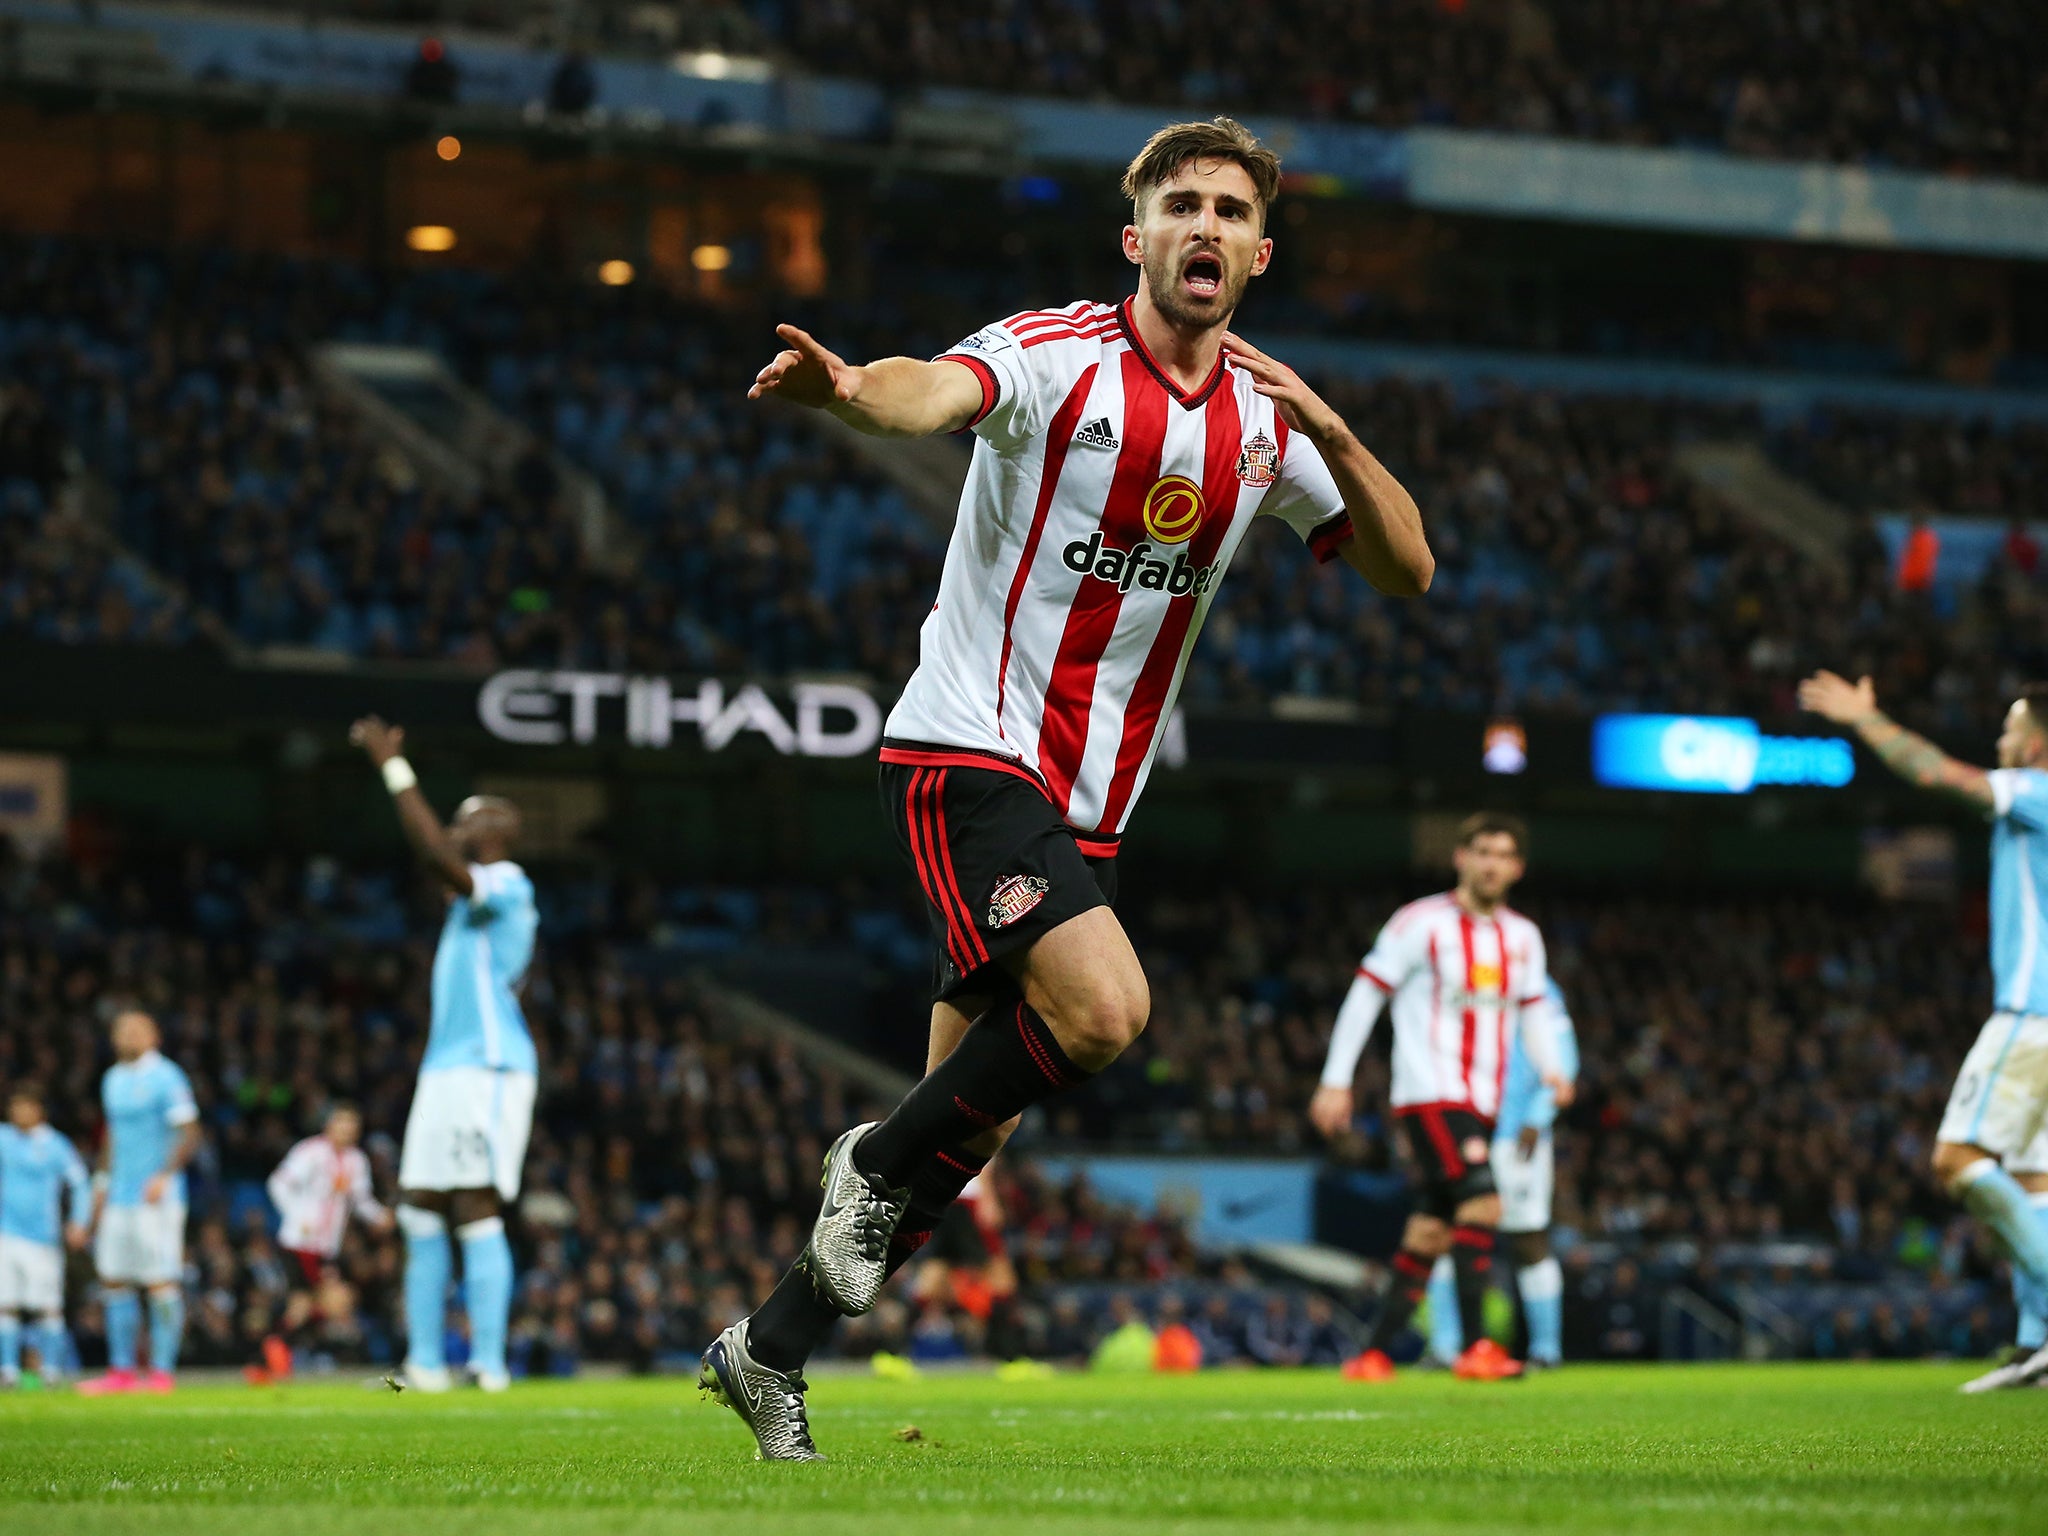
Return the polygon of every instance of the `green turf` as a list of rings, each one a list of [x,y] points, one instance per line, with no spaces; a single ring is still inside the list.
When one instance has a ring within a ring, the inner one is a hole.
[[[524,1384],[505,1397],[396,1395],[349,1386],[188,1388],[169,1400],[0,1397],[0,1531],[43,1536],[377,1530],[403,1536],[621,1536],[657,1532],[894,1536],[900,1532],[1442,1531],[1821,1532],[2048,1532],[2048,1390],[1961,1399],[1962,1366],[1580,1367],[1520,1385],[1485,1387],[1414,1375],[1382,1388],[1341,1383],[1330,1373],[1227,1373],[1175,1379],[1067,1378],[1007,1385],[982,1376],[899,1383],[829,1376],[813,1387],[814,1424],[829,1466],[756,1465],[744,1430],[682,1381]],[[905,1444],[894,1433],[914,1423],[924,1440]]]

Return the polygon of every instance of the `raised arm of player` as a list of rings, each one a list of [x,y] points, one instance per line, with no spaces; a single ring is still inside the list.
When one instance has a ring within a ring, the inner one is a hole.
[[[414,781],[393,791],[393,800],[404,834],[420,856],[451,889],[466,897],[472,894],[475,886],[467,864]],[[394,761],[403,762],[404,728],[390,725],[374,714],[356,721],[350,731],[350,742],[363,750],[381,774]],[[387,788],[392,782],[387,774]]]
[[[1993,786],[1987,771],[1949,756],[1927,739],[1895,723],[1877,707],[1872,679],[1866,675],[1856,683],[1823,669],[1799,684],[1798,699],[1802,708],[1855,731],[1865,744],[1896,774],[1922,787],[1957,798],[1990,812],[1996,809]]]
[[[1380,591],[1394,596],[1416,596],[1428,591],[1435,569],[1417,504],[1401,484],[1354,435],[1341,417],[1291,369],[1228,331],[1222,339],[1227,357],[1252,375],[1254,390],[1274,400],[1287,425],[1313,442],[1341,492],[1355,535],[1339,547],[1341,557]]]
[[[865,434],[888,437],[926,436],[958,430],[970,424],[984,403],[981,382],[966,365],[945,359],[929,362],[907,357],[890,357],[863,365],[848,363],[795,325],[781,324],[776,333],[787,345],[759,374],[747,393],[750,400],[775,396],[802,406],[826,410]]]

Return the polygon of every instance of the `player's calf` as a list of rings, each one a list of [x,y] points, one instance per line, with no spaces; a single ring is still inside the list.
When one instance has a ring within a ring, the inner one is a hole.
[[[1977,1146],[1943,1141],[1936,1145],[1934,1167],[1956,1199],[1995,1231],[2013,1261],[2037,1291],[2048,1293],[2048,1231],[2037,1218],[2026,1190],[1992,1153]]]

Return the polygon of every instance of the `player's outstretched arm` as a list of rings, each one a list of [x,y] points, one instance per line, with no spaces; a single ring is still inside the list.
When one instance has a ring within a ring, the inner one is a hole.
[[[390,725],[374,714],[356,721],[350,731],[350,742],[363,750],[385,779],[406,837],[421,857],[450,888],[466,897],[474,892],[474,883],[466,863],[417,786],[416,776],[403,755],[404,729]]]
[[[1252,375],[1254,390],[1272,399],[1289,428],[1304,433],[1314,443],[1343,496],[1355,537],[1340,546],[1341,557],[1380,591],[1395,596],[1418,596],[1428,590],[1435,566],[1416,503],[1403,486],[1354,435],[1340,415],[1317,395],[1292,368],[1269,357],[1233,333],[1225,332],[1223,344],[1229,359]]]
[[[1865,744],[1894,772],[1916,785],[1969,802],[1988,812],[1996,808],[1994,793],[1987,771],[1951,757],[1927,739],[1895,723],[1877,707],[1872,679],[1866,675],[1856,683],[1823,669],[1800,683],[1797,697],[1802,708],[1855,731]]]
[[[860,431],[874,436],[925,436],[957,430],[970,424],[983,406],[982,383],[965,364],[893,356],[864,365],[850,364],[795,325],[781,324],[776,333],[787,345],[757,376],[747,395],[750,400],[775,396],[801,406],[826,410]]]

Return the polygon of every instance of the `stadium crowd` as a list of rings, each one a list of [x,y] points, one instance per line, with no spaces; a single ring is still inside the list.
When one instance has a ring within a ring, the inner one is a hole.
[[[935,6],[927,0],[695,0],[674,6],[591,0],[571,11],[521,0],[266,0],[315,22],[340,18],[513,33],[580,64],[589,48],[638,56],[679,50],[779,55],[826,75],[874,80],[895,91],[942,85],[1203,111],[1224,108],[1382,127],[1448,126],[1629,144],[1668,144],[1776,159],[1821,160],[2039,179],[2048,174],[2048,108],[2038,30],[2024,0],[1869,0],[1855,5],[1766,0],[1660,5],[1643,0],[1283,0],[1248,14],[1225,0],[983,0]],[[435,75],[408,80],[411,92],[435,100],[460,98],[463,54],[458,39]],[[558,111],[610,107],[585,73],[582,91],[554,97]]]
[[[317,1285],[307,1287],[279,1249],[262,1185],[292,1144],[342,1100],[362,1106],[378,1189],[387,1197],[425,1029],[435,915],[406,879],[344,870],[328,860],[243,862],[192,849],[172,860],[27,860],[0,839],[0,1086],[26,1077],[45,1084],[54,1122],[89,1152],[96,1143],[108,1008],[124,998],[146,1005],[163,1024],[165,1052],[191,1075],[206,1131],[193,1182],[188,1362],[254,1364],[266,1336],[286,1334],[311,1358],[390,1361],[401,1299],[401,1250],[394,1235],[357,1223]],[[542,1096],[519,1210],[520,1288],[513,1326],[514,1362],[532,1373],[568,1372],[593,1359],[646,1368],[690,1354],[761,1299],[801,1245],[828,1136],[878,1110],[861,1089],[783,1042],[736,1035],[692,981],[665,975],[645,946],[652,900],[684,911],[701,898],[568,877],[549,883],[544,949],[524,995],[542,1053]],[[1080,1178],[1055,1182],[1020,1160],[999,1166],[968,1229],[933,1247],[907,1292],[848,1333],[842,1348],[940,1358],[995,1349],[1084,1357],[1108,1328],[1104,1317],[1080,1314],[1071,1288],[1170,1283],[1219,1289],[1233,1319],[1269,1304],[1241,1269],[1197,1254],[1181,1221],[1106,1204]],[[774,901],[736,899],[719,905],[757,938],[790,938],[830,902],[798,898],[786,918]],[[74,1320],[88,1358],[96,1346],[99,1313],[90,1300]]]
[[[775,8],[786,42],[821,72],[860,74],[901,88],[940,85],[1212,110],[1223,108],[1398,127],[1449,126],[1637,144],[1671,144],[1781,159],[1813,159],[2040,178],[2048,174],[2048,98],[2038,26],[2023,0],[1957,6],[1914,0],[1836,6],[1757,0],[1671,6],[1631,0],[1562,4],[1526,0],[1289,0],[1250,17],[1230,0],[983,0],[939,7],[916,1],[793,0]]]
[[[1999,1266],[1928,1178],[1925,1153],[1980,982],[1977,938],[1931,911],[1785,898],[1772,903],[1560,900],[1538,908],[1584,1044],[1585,1081],[1559,1137],[1558,1222],[1576,1244],[1567,1317],[1579,1354],[1633,1357],[1656,1352],[1661,1295],[1678,1283],[1735,1314],[1717,1252],[1769,1253],[1762,1277],[1827,1302],[1802,1337],[1810,1352],[1972,1351],[1996,1341],[1998,1306],[1973,1299]],[[362,1105],[378,1187],[387,1197],[424,1027],[433,912],[409,879],[280,857],[252,863],[192,849],[174,858],[0,859],[0,1080],[41,1079],[59,1127],[94,1145],[109,1000],[137,998],[163,1020],[167,1053],[192,1075],[207,1133],[196,1171],[188,1271],[193,1363],[246,1364],[280,1331],[312,1359],[389,1360],[399,1314],[401,1253],[393,1236],[356,1224],[317,1287],[304,1285],[277,1247],[262,1181],[338,1099]],[[542,1096],[519,1212],[514,1361],[538,1374],[605,1360],[640,1369],[676,1362],[758,1301],[797,1249],[829,1132],[873,1113],[866,1092],[783,1041],[747,1036],[649,940],[664,926],[716,909],[742,942],[874,942],[887,917],[814,892],[703,892],[565,873],[544,878],[544,949],[525,994],[542,1050]],[[1322,1359],[1354,1335],[1328,1303],[1261,1283],[1238,1261],[1198,1251],[1180,1217],[1122,1209],[1033,1165],[1028,1148],[998,1166],[886,1304],[839,1339],[843,1352],[1083,1358],[1125,1324],[1189,1325],[1210,1361]],[[1154,986],[1154,1022],[1136,1049],[1032,1132],[1059,1143],[1313,1155],[1302,1110],[1321,1064],[1329,1018],[1392,895],[1305,890],[1269,899],[1168,895],[1127,914]],[[1338,1169],[1398,1166],[1383,1111],[1384,1061],[1368,1057],[1356,1136],[1333,1152]],[[75,1321],[89,1357],[98,1317],[89,1301]],[[1869,1286],[1918,1287],[1873,1304]]]
[[[346,266],[143,253],[40,240],[18,245],[0,273],[0,360],[13,442],[36,459],[0,479],[0,624],[50,638],[300,646],[364,657],[674,670],[853,670],[891,682],[908,674],[940,554],[940,536],[845,451],[791,418],[749,407],[726,376],[767,331],[765,318],[639,293],[556,287],[539,302],[515,284],[459,272],[386,280]],[[1386,705],[1579,711],[1650,704],[1718,712],[1781,713],[1800,665],[1820,656],[1910,682],[1937,728],[1977,716],[2019,676],[2048,669],[2038,624],[1958,621],[1905,593],[1867,534],[1840,577],[1797,558],[1673,468],[1676,442],[1758,430],[1746,412],[1694,404],[1493,390],[1474,400],[1410,382],[1326,383],[1327,392],[1428,508],[1439,577],[1428,605],[1379,603],[1342,569],[1318,568],[1265,535],[1229,580],[1190,671],[1189,700],[1244,705],[1284,692]],[[431,490],[313,385],[306,346],[324,336],[432,345],[546,444],[599,474],[633,545],[625,563],[588,558],[547,454],[534,451],[473,500]],[[1930,423],[1898,453],[1877,451],[1869,422],[1823,414],[1779,446],[1851,505],[1882,505],[1897,490],[1943,505],[2023,507],[2038,477],[2036,433]],[[86,521],[49,516],[66,459],[91,464],[112,503],[113,546]],[[2032,592],[2023,590],[1988,594],[1992,618]]]

